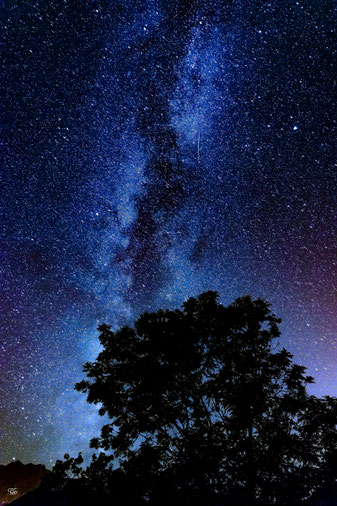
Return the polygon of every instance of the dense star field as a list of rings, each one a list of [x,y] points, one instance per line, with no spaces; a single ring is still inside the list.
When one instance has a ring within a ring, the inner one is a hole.
[[[82,363],[95,358],[99,349],[96,326],[104,321],[116,327],[134,320],[141,312],[180,306],[186,298],[206,290],[217,290],[224,305],[244,294],[266,298],[283,321],[281,342],[317,381],[309,390],[318,395],[337,395],[337,263],[336,60],[336,4],[334,0],[209,1],[147,0],[134,1],[86,0],[10,0],[2,7],[3,97],[3,167],[1,177],[1,217],[0,464],[16,459],[51,466],[57,457],[87,449],[90,438],[96,436],[102,423],[95,406],[88,405],[84,395],[74,391],[74,383],[83,378]]]

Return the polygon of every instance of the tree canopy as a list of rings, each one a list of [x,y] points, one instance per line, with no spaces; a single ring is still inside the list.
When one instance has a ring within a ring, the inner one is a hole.
[[[278,318],[272,313],[268,303],[261,299],[254,300],[248,296],[239,298],[226,308],[218,302],[218,293],[209,291],[186,301],[180,310],[165,310],[143,314],[132,327],[123,327],[115,332],[106,324],[99,327],[102,350],[95,362],[84,364],[87,379],[76,384],[76,389],[87,393],[88,403],[101,403],[100,414],[109,416],[111,422],[103,427],[100,436],[91,441],[91,447],[111,452],[123,471],[141,483],[142,493],[151,503],[211,504],[225,498],[228,504],[298,504],[313,492],[316,484],[328,481],[335,456],[337,403],[333,398],[318,399],[307,394],[306,387],[314,379],[306,374],[306,368],[293,363],[291,354],[275,342],[280,335]]]

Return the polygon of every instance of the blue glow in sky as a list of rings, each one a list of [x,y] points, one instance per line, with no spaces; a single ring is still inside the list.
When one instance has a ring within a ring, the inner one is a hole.
[[[98,355],[97,325],[105,321],[115,328],[132,321],[144,311],[180,306],[185,299],[207,289],[218,290],[224,305],[245,294],[267,298],[283,321],[281,342],[318,382],[310,388],[318,395],[337,394],[336,243],[337,180],[335,144],[336,48],[334,42],[336,19],[335,1],[261,2],[181,1],[116,2],[92,0],[75,4],[67,0],[37,0],[6,4],[2,22],[5,57],[4,168],[2,175],[1,216],[1,329],[0,352],[1,464],[14,458],[49,465],[64,454],[84,450],[103,422],[73,386],[83,377],[82,364]]]

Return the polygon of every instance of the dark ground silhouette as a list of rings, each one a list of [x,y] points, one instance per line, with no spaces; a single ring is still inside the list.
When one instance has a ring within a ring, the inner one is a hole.
[[[102,350],[95,362],[84,364],[87,379],[76,384],[76,389],[86,393],[88,402],[101,404],[100,415],[108,414],[111,421],[90,444],[100,452],[86,469],[81,469],[82,457],[72,458],[66,454],[64,461],[57,461],[52,471],[47,473],[39,489],[18,500],[17,506],[109,504],[120,505],[189,505],[198,506],[329,505],[336,504],[335,484],[337,473],[337,399],[330,397],[321,399],[307,395],[306,386],[314,380],[306,375],[305,368],[293,363],[291,354],[277,345],[279,319],[271,313],[269,305],[261,299],[253,300],[248,296],[240,298],[228,307],[221,306],[216,292],[208,292],[184,302],[182,310],[145,313],[135,323],[134,328],[124,327],[114,333],[108,324],[99,327]]]

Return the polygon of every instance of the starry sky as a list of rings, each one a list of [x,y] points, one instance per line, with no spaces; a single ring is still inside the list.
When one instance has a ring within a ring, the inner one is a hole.
[[[337,280],[336,41],[336,0],[7,0],[1,6],[2,96],[2,131],[0,289],[0,464],[16,459],[50,466],[65,453],[87,455],[89,438],[96,436],[104,421],[73,385],[83,378],[82,365],[99,353],[96,326],[104,321],[116,327],[131,322],[144,311],[178,307],[187,298],[209,289],[217,290],[224,305],[244,294],[266,298],[283,321],[280,341],[317,380],[309,391],[317,395],[337,395]]]

